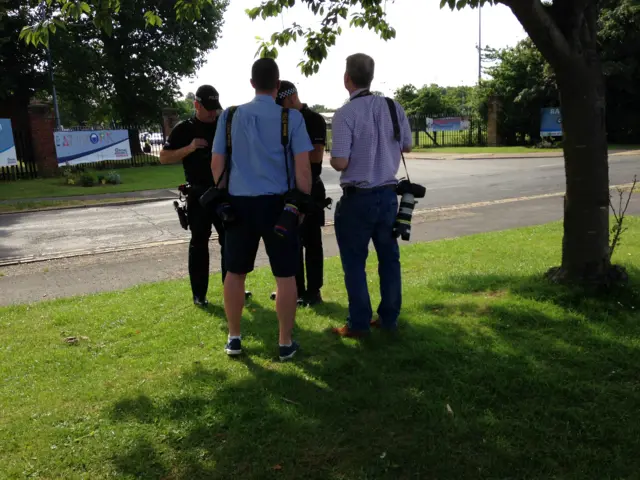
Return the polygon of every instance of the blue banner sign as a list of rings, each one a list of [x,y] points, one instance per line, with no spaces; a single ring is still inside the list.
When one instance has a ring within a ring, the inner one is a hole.
[[[559,108],[543,108],[541,111],[541,120],[540,133],[541,137],[559,137],[563,135],[562,130],[562,122],[560,110]]]
[[[58,164],[73,165],[114,160],[122,160],[131,158],[128,130],[88,130],[86,131],[61,131],[54,134]]]
[[[17,165],[17,156],[11,124],[11,119],[0,119],[0,167],[5,166],[12,166]]]

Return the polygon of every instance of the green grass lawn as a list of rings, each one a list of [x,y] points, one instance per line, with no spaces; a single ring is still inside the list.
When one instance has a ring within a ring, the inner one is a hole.
[[[117,193],[168,188],[175,188],[184,182],[183,166],[179,165],[149,166],[114,169],[120,174],[122,181],[121,185],[98,185],[91,187],[85,187],[74,185],[64,185],[64,178],[57,178],[26,180],[0,183],[0,200],[6,200],[70,196],[91,195],[106,193]],[[94,175],[103,174],[111,170],[97,172],[93,170]]]
[[[518,154],[541,153],[554,153],[563,152],[562,148],[548,148],[544,149],[522,146],[515,146],[513,147],[452,147],[414,148],[414,151],[419,152],[439,153],[446,154],[450,153],[461,154]],[[627,150],[639,150],[640,146],[634,145],[612,145],[608,146],[610,151]]]
[[[640,243],[640,219],[631,217],[626,238],[616,256],[632,273],[632,287],[606,300],[584,299],[574,291],[551,287],[539,278],[544,271],[558,262],[561,232],[559,224],[411,246],[403,248],[404,303],[399,336],[391,338],[377,331],[364,342],[334,338],[325,329],[342,324],[347,313],[340,266],[336,258],[327,262],[325,305],[299,311],[296,335],[303,349],[292,363],[277,362],[277,323],[269,295],[274,283],[266,268],[250,276],[248,287],[255,293],[243,319],[245,357],[231,361],[222,351],[227,332],[218,298],[219,276],[213,278],[210,311],[200,311],[190,305],[187,280],[141,286],[127,291],[0,309],[0,410],[0,478],[94,479],[111,478],[179,479],[280,478],[292,479],[633,478],[640,470],[640,422],[636,421],[640,402]],[[377,300],[374,258],[368,264],[373,300]],[[77,337],[76,344],[64,343],[66,337]]]

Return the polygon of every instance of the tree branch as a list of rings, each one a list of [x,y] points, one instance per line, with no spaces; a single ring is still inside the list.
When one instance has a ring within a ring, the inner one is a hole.
[[[502,3],[509,7],[520,22],[536,46],[553,67],[555,69],[561,68],[561,66],[572,59],[573,53],[570,45],[546,7],[542,4],[540,0],[501,0]]]

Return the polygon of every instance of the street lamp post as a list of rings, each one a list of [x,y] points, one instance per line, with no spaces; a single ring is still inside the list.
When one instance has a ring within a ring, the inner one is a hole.
[[[479,26],[478,49],[478,85],[481,81],[481,71],[482,67],[481,65],[482,61],[481,56],[482,46],[482,28],[481,11],[482,7],[480,3],[478,6],[479,15],[478,18]]]
[[[482,34],[481,5],[479,2],[478,7],[479,14],[478,17],[479,32],[478,33],[478,89],[481,83],[482,63]],[[482,145],[482,122],[478,120],[478,145]]]

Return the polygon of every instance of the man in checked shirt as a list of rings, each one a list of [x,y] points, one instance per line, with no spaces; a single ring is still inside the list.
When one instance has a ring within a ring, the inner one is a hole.
[[[402,299],[400,256],[397,238],[393,234],[393,228],[398,210],[398,200],[396,192],[397,177],[402,152],[410,152],[412,144],[411,130],[404,109],[394,101],[400,130],[400,146],[395,139],[390,108],[384,97],[371,95],[370,88],[374,75],[374,59],[364,54],[357,54],[347,57],[344,84],[350,95],[350,101],[335,113],[332,122],[332,167],[341,173],[340,181],[343,194],[335,209],[335,230],[343,268],[349,303],[349,315],[346,326],[334,329],[335,334],[346,337],[361,337],[369,334],[371,325],[392,331],[396,330]],[[381,301],[377,311],[378,317],[374,320],[368,288],[365,267],[370,239],[372,240],[378,256]]]

